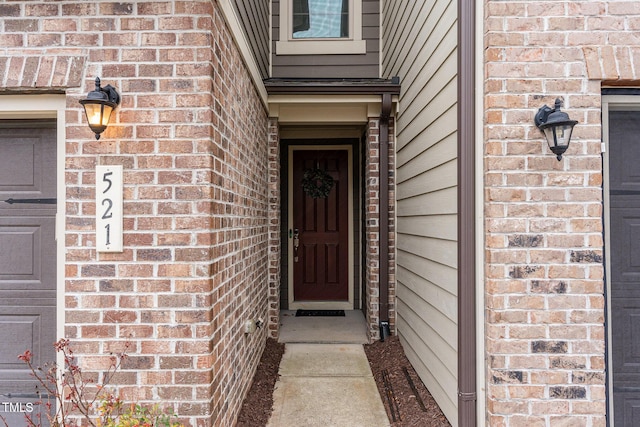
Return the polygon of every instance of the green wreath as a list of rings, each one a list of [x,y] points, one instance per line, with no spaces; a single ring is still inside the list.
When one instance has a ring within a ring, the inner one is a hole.
[[[302,182],[303,191],[309,196],[316,199],[319,198],[327,198],[334,185],[334,180],[325,170],[317,168],[311,168],[304,171]]]

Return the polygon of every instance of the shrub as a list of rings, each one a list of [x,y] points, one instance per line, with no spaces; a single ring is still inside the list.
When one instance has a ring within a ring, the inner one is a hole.
[[[32,364],[33,353],[29,350],[18,356],[28,367],[41,388],[39,394],[48,396],[46,400],[42,397],[37,404],[44,408],[48,423],[52,427],[74,427],[79,425],[76,419],[69,417],[78,414],[82,424],[94,427],[184,427],[176,421],[177,415],[171,410],[162,410],[158,404],[148,408],[135,403],[127,404],[106,389],[128,355],[124,352],[110,356],[111,364],[103,376],[102,384],[97,384],[92,380],[86,378],[78,364],[68,339],[61,339],[53,345],[58,353],[62,353],[64,361],[64,369],[60,369],[56,363],[45,364],[44,368]],[[25,412],[25,422],[28,427],[41,427],[43,422],[40,410],[34,415]],[[8,427],[6,419],[0,415],[0,420]],[[128,347],[128,342],[125,346],[125,352]]]

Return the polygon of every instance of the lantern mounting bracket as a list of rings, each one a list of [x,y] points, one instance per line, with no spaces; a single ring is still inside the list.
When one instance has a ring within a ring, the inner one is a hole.
[[[109,84],[105,86],[100,88],[102,92],[106,93],[109,100],[109,101],[114,102],[117,104],[121,103],[120,102],[120,96],[119,94],[114,87]]]
[[[542,106],[544,107],[540,107],[534,118],[534,122],[539,129],[543,124],[547,122],[548,116],[556,110],[546,105]],[[556,106],[558,101],[559,100],[556,100]]]

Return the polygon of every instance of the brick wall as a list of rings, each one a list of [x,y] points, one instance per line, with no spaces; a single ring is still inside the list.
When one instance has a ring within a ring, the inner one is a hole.
[[[270,337],[277,339],[279,335],[280,308],[280,293],[282,276],[281,226],[281,152],[279,128],[279,124],[276,118],[269,118],[269,125],[268,135],[269,143],[269,169],[268,173],[269,185],[269,302],[269,309],[268,313],[269,319],[268,325]]]
[[[71,338],[81,366],[90,371],[108,367],[108,353],[122,349],[125,341],[130,341],[129,358],[118,380],[118,390],[126,399],[170,405],[192,426],[232,426],[264,345],[265,329],[246,337],[242,326],[247,319],[267,318],[268,251],[267,116],[215,1],[47,2],[16,1],[0,4],[0,75],[3,92],[21,93],[63,90],[67,92],[65,177],[66,193],[65,335]],[[96,254],[94,232],[94,168],[96,164],[124,164],[124,253]],[[102,139],[96,143],[77,101],[92,89],[95,76],[117,88],[123,99]]]
[[[486,252],[487,386],[488,423],[493,426],[561,426],[605,426],[605,353],[603,259],[600,137],[600,89],[603,80],[629,83],[637,77],[627,59],[638,57],[637,41],[640,18],[640,10],[635,2],[535,2],[489,1],[485,3],[484,155]],[[556,96],[564,100],[564,111],[578,121],[570,147],[560,163],[551,153],[540,131],[534,126],[533,118],[538,108],[545,104],[552,106]]]
[[[364,189],[365,240],[364,244],[365,256],[365,273],[364,277],[365,285],[365,314],[368,327],[368,335],[370,340],[380,339],[380,279],[380,240],[380,167],[380,123],[378,119],[370,119],[368,123],[365,153]],[[389,242],[389,276],[386,280],[389,284],[389,321],[391,333],[395,334],[395,213],[395,175],[389,175]],[[393,172],[395,163],[395,139],[394,122],[390,119],[389,126],[389,170]]]
[[[388,238],[389,252],[389,316],[390,328],[393,335],[397,334],[396,327],[396,252],[397,248],[396,243],[396,158],[396,142],[395,138],[396,132],[394,119],[389,119],[389,157],[388,161],[389,179],[389,202],[388,206],[389,212],[389,234]]]

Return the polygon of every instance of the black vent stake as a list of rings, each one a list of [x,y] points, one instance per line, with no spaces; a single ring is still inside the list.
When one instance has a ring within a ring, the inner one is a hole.
[[[398,402],[393,389],[389,376],[388,371],[385,369],[381,371],[382,378],[389,407],[393,423],[394,422],[401,421],[401,419]]]
[[[422,410],[422,411],[427,412],[427,409],[419,394],[419,393],[413,381],[407,368],[403,367],[402,369],[408,382],[411,389],[415,397],[418,404]]]

